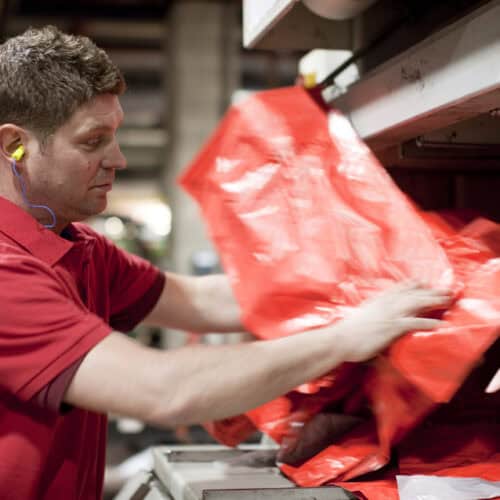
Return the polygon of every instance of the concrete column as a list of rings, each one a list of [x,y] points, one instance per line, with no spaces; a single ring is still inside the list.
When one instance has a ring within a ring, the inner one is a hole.
[[[208,2],[184,0],[173,2],[167,21],[167,49],[166,79],[169,150],[164,177],[173,214],[171,257],[171,269],[183,273],[190,272],[190,259],[194,252],[211,248],[197,206],[180,188],[175,182],[179,174],[194,157],[220,120],[227,106],[230,96],[239,83],[239,69],[240,35],[239,6],[221,1]]]

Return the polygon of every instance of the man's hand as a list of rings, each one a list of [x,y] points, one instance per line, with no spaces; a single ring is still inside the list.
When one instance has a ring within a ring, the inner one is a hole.
[[[500,390],[500,369],[499,369],[494,376],[488,385],[485,391],[485,392],[489,393],[493,393],[499,390]]]
[[[337,440],[355,426],[363,422],[363,419],[354,416],[335,413],[319,413],[302,426],[291,429],[291,434],[284,437],[277,455],[277,461],[291,465],[298,466],[306,461]]]
[[[431,309],[441,308],[449,304],[451,298],[448,292],[426,289],[415,283],[411,282],[397,285],[374,298],[363,303],[343,322],[345,332],[341,339],[342,345],[346,352],[345,361],[356,362],[368,360],[405,332],[416,330],[429,330],[437,327],[443,322],[435,319],[418,317],[418,314]]]

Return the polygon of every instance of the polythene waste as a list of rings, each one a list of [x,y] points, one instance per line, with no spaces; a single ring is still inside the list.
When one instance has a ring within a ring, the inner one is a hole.
[[[258,428],[280,442],[287,436],[294,422],[305,422],[324,408],[333,404],[350,414],[368,405],[373,417],[299,467],[283,465],[281,470],[298,484],[310,486],[346,481],[381,468],[389,461],[391,449],[440,404],[448,403],[498,337],[500,321],[500,228],[483,218],[465,226],[440,215],[422,213],[398,188],[343,115],[335,110],[325,113],[301,87],[292,87],[258,93],[231,109],[181,179],[182,186],[198,201],[243,312],[244,325],[259,337],[269,339],[335,323],[364,300],[399,280],[412,278],[436,288],[451,288],[457,296],[453,306],[442,315],[446,325],[435,331],[409,333],[369,364],[348,364],[244,415],[209,424],[210,431],[223,443],[234,446]],[[483,478],[498,481],[500,466],[497,460]],[[395,479],[379,487],[395,490]]]

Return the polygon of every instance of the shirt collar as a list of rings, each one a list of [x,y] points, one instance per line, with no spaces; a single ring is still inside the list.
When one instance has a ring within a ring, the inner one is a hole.
[[[21,208],[4,198],[0,196],[0,231],[13,240],[34,256],[39,258],[51,266],[57,262],[74,246],[73,242],[61,237],[43,226],[39,223],[31,215]],[[73,237],[77,236],[78,230],[71,225],[68,228],[68,233]]]

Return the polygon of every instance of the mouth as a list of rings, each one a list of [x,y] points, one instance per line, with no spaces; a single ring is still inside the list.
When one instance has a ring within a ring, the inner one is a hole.
[[[92,187],[91,189],[96,189],[102,191],[108,192],[112,190],[112,183],[105,183],[103,184],[97,185]]]

